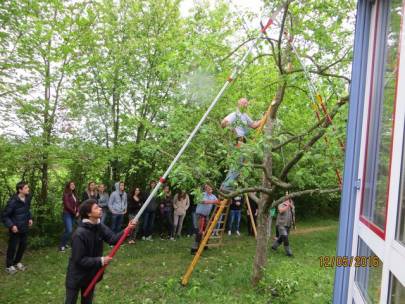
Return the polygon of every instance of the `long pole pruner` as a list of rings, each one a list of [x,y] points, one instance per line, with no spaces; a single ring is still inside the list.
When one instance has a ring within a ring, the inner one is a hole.
[[[284,3],[274,11],[264,27],[260,31],[260,33],[250,46],[240,61],[234,68],[231,74],[227,78],[225,83],[208,108],[198,123],[190,134],[177,154],[153,190],[133,220],[137,222],[150,202],[155,196],[161,185],[165,183],[167,177],[194,137],[207,117],[224,93],[233,80],[234,81],[240,73],[249,55],[253,49],[261,40],[262,36],[273,23],[275,19],[284,6]],[[94,287],[108,265],[107,264],[100,268],[84,292],[83,296],[87,297]],[[132,231],[130,228],[126,228],[123,234],[117,243],[108,255],[110,257],[114,256],[122,244]]]

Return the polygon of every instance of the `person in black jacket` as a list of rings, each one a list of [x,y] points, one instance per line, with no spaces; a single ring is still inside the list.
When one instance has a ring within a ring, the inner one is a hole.
[[[134,187],[130,194],[128,198],[128,206],[127,208],[129,220],[133,220],[141,208],[144,202],[144,200],[141,191],[139,187]],[[139,226],[143,223],[141,219],[139,220],[137,228],[133,230],[132,234],[128,237],[129,241],[128,243],[130,244],[134,244],[139,230]]]
[[[5,225],[9,230],[9,239],[6,260],[6,271],[10,274],[14,274],[19,270],[24,272],[25,267],[21,262],[25,250],[27,245],[27,236],[29,227],[33,225],[32,216],[30,210],[31,199],[30,190],[28,184],[22,181],[16,184],[16,194],[11,197],[3,213],[3,221]]]
[[[110,228],[100,222],[102,215],[102,208],[98,206],[96,199],[89,199],[82,203],[79,210],[79,214],[82,220],[73,235],[72,240],[72,250],[68,265],[66,279],[66,304],[75,304],[78,298],[79,291],[81,291],[81,304],[91,304],[94,290],[89,294],[87,298],[83,298],[83,293],[99,269],[110,262],[112,258],[108,256],[103,256],[103,242],[113,245],[117,243],[123,232],[115,234]],[[128,224],[128,227],[134,229],[137,223],[133,221]]]

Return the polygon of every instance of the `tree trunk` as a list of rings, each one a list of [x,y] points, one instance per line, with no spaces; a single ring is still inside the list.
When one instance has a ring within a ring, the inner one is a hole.
[[[257,227],[256,252],[254,260],[254,265],[253,269],[252,282],[253,286],[256,286],[263,277],[264,273],[264,269],[267,261],[268,241],[267,233],[269,222],[269,213],[264,210],[265,202],[261,202],[259,203]]]
[[[253,268],[252,283],[255,287],[263,277],[264,273],[264,268],[266,265],[267,260],[268,244],[269,239],[268,235],[269,223],[269,208],[273,199],[272,195],[262,194],[258,206],[258,223],[257,236],[256,253]],[[274,122],[276,118],[278,106],[282,102],[286,86],[286,82],[284,82],[278,87],[275,99],[272,106],[270,114],[265,126],[264,131],[267,140],[272,138],[274,127]],[[272,158],[272,144],[271,140],[267,141],[264,147],[264,156],[262,164],[266,169],[269,174],[269,178],[273,175]],[[269,179],[263,173],[262,182],[262,187],[269,189],[271,189],[272,185]]]
[[[118,92],[117,83],[118,82],[117,78],[116,78],[112,93],[113,105],[112,103],[113,121],[113,147],[115,153],[118,147],[119,136],[120,120],[120,96]],[[120,176],[119,171],[119,161],[118,157],[114,152],[114,157],[111,163],[112,174],[112,178],[114,182],[119,180]]]

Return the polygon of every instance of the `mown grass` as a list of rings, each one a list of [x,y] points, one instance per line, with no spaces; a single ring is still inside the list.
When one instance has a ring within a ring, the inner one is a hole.
[[[294,252],[294,258],[289,258],[284,255],[282,246],[277,253],[270,250],[265,279],[258,288],[252,289],[250,282],[255,241],[247,235],[226,237],[224,248],[206,250],[187,287],[180,286],[180,279],[192,258],[190,252],[191,238],[184,238],[175,242],[156,240],[152,242],[139,241],[136,245],[125,245],[117,254],[113,263],[108,269],[102,282],[98,284],[94,303],[126,303],[256,303],[305,303],[318,304],[331,303],[334,269],[319,268],[319,257],[323,255],[335,255],[337,222],[333,220],[322,220],[320,221],[299,223],[299,230],[291,235],[291,246]],[[13,276],[7,275],[3,270],[0,275],[0,303],[63,303],[65,289],[64,282],[69,251],[65,253],[58,253],[54,247],[27,252],[23,261],[29,268],[26,272],[20,272]],[[317,231],[315,229],[326,226],[330,228]]]

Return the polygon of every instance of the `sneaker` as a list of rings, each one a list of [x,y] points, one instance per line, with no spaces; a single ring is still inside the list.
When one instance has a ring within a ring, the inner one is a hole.
[[[148,236],[146,239],[146,240],[151,241],[153,241],[152,236]]]
[[[25,271],[26,269],[26,267],[21,263],[17,263],[15,266],[16,269],[20,271]]]
[[[133,240],[131,240],[127,243],[130,244],[135,244],[135,241]]]
[[[71,247],[69,245],[65,245],[65,249],[69,249]]]
[[[236,231],[236,233],[239,237],[240,236],[240,232],[238,231]]]
[[[174,237],[170,237],[171,242],[172,241],[175,241],[175,238]]]
[[[230,237],[231,235],[231,231],[229,229],[228,234]]]
[[[146,237],[144,236],[142,236],[142,240],[146,240]]]
[[[59,251],[61,252],[65,252],[66,247],[65,246],[61,246],[60,248],[59,246]]]
[[[13,266],[9,266],[11,267],[6,268],[6,272],[11,275],[15,274],[17,271],[17,269]]]

